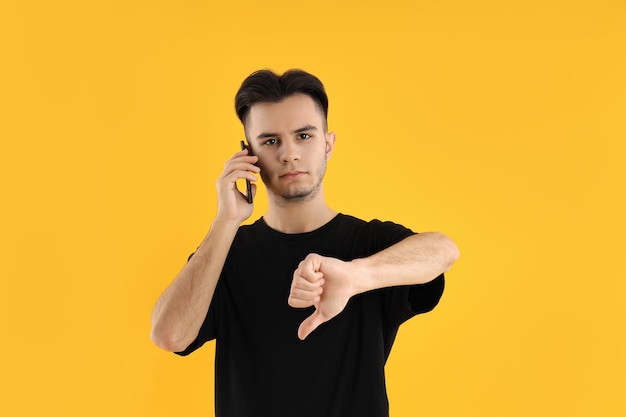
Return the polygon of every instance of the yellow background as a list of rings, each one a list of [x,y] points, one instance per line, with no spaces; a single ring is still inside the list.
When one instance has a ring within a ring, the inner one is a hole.
[[[338,133],[337,147],[327,175],[326,194],[331,207],[360,217],[390,219],[419,231],[442,230],[457,242],[463,255],[448,275],[447,290],[437,310],[403,325],[386,369],[392,416],[626,416],[626,275],[623,238],[625,230],[626,3],[622,0],[410,1],[225,2],[201,1],[21,1],[0,3],[0,179],[1,183],[0,416],[132,416],[213,415],[213,343],[186,359],[158,350],[149,340],[151,306],[205,234],[216,209],[214,182],[228,157],[236,150],[243,131],[233,112],[233,96],[244,76],[265,66],[280,71],[300,66],[324,80],[330,97],[330,128]],[[262,215],[266,199],[260,196],[252,218]]]

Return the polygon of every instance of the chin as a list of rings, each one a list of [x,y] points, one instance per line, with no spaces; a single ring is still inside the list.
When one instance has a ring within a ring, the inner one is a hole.
[[[283,190],[276,190],[272,193],[280,197],[281,200],[288,203],[303,203],[308,201],[314,198],[317,193],[318,189],[314,188],[308,189],[301,189]]]
[[[305,200],[310,198],[313,197],[315,190],[296,190],[280,194],[282,198],[286,200]]]

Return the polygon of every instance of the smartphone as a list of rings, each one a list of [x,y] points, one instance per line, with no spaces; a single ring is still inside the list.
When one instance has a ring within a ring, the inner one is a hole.
[[[251,204],[253,203],[252,189],[250,180],[246,179],[245,182],[246,182],[247,202]],[[252,155],[250,149],[246,147],[245,142],[242,140],[240,141],[241,149],[242,150],[248,149],[249,153],[247,154]]]

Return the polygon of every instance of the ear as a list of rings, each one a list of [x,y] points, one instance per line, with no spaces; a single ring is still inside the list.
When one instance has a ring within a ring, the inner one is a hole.
[[[334,132],[328,132],[326,135],[326,161],[330,160],[331,157],[334,149],[336,138],[336,133]]]

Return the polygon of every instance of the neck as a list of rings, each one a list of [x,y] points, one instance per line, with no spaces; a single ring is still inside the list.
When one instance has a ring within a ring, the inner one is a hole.
[[[315,230],[329,222],[338,213],[327,205],[323,197],[323,193],[321,191],[317,197],[309,201],[285,201],[276,196],[269,196],[268,209],[266,213],[263,217],[267,225],[273,229],[281,232],[293,234],[298,233],[305,233]]]

